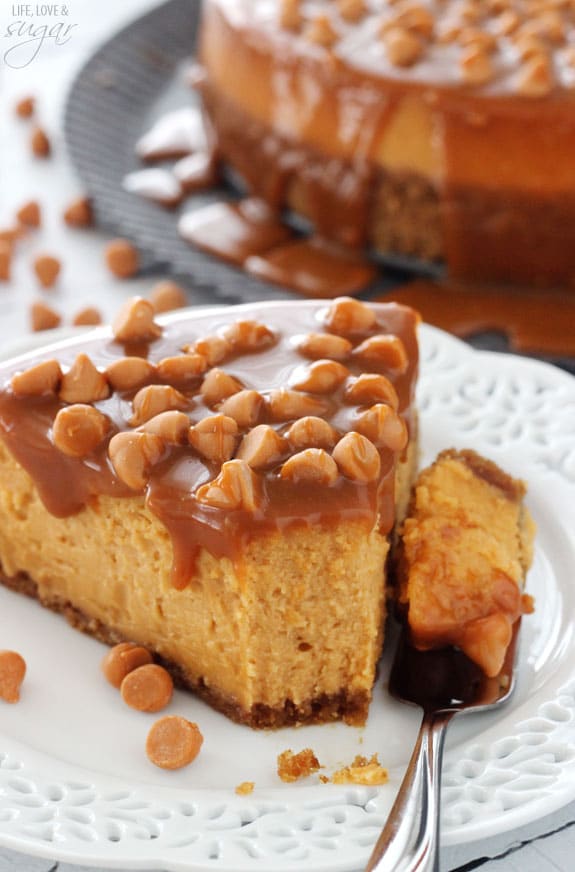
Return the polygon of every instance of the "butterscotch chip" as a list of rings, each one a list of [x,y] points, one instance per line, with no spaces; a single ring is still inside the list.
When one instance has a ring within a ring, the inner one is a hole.
[[[340,297],[335,300],[326,313],[324,321],[330,331],[345,336],[367,332],[373,328],[376,322],[376,315],[374,311],[369,305],[350,297]]]
[[[152,663],[148,663],[131,670],[123,679],[120,686],[121,697],[127,705],[139,711],[150,712],[156,712],[166,707],[171,700],[173,693],[173,682],[169,673],[161,666]]]
[[[223,338],[227,341],[234,352],[246,353],[260,351],[264,350],[272,346],[277,340],[276,334],[268,327],[260,322],[249,320],[241,320],[235,322],[224,330],[222,334]]]
[[[497,38],[489,32],[475,27],[469,27],[461,30],[458,41],[462,47],[474,46],[480,50],[489,53],[494,52],[497,48]]]
[[[58,388],[62,374],[59,363],[54,359],[49,359],[33,366],[22,372],[16,373],[11,380],[11,387],[14,394],[19,397],[36,396],[55,393]]]
[[[17,211],[16,215],[18,222],[22,225],[30,227],[39,227],[41,223],[41,212],[40,207],[37,201],[33,200],[26,203]]]
[[[412,65],[422,57],[424,46],[422,40],[417,34],[404,27],[397,26],[386,28],[383,37],[387,56],[391,64],[395,66],[407,67]]]
[[[51,152],[51,143],[45,131],[40,127],[35,127],[31,134],[30,143],[31,150],[34,156],[38,158],[44,159],[50,156]]]
[[[531,34],[518,33],[513,39],[513,44],[518,56],[522,60],[526,60],[534,56],[545,56],[548,51],[548,45],[541,37]]]
[[[394,18],[394,23],[418,34],[428,40],[432,37],[435,25],[435,19],[429,9],[419,4],[412,4],[406,6],[400,10]]]
[[[542,10],[538,16],[528,21],[521,27],[521,31],[526,34],[530,34],[542,37],[555,45],[560,45],[564,43],[566,38],[565,26],[561,14],[554,10],[548,8]]]
[[[305,30],[304,35],[308,41],[326,48],[332,47],[337,41],[339,37],[337,32],[334,28],[330,19],[327,15],[319,14],[311,21]]]
[[[290,748],[279,754],[277,760],[277,772],[281,780],[288,783],[291,783],[302,778],[307,777],[320,769],[320,764],[315,754],[309,747],[295,754]]]
[[[129,422],[134,427],[142,424],[161,413],[170,410],[184,410],[191,404],[183,394],[171,386],[167,385],[148,385],[139,390],[132,401],[133,415]]]
[[[149,300],[157,314],[182,308],[187,305],[187,299],[186,294],[183,288],[175,282],[171,280],[165,280],[156,284],[153,288],[148,297]]]
[[[316,448],[309,448],[295,454],[284,463],[280,472],[281,477],[296,482],[311,482],[326,486],[333,484],[337,479],[339,474],[336,462],[324,449]]]
[[[68,226],[78,228],[91,227],[94,222],[93,210],[90,200],[84,197],[76,199],[69,204],[64,211],[63,216],[63,220]]]
[[[316,396],[312,397],[298,391],[282,388],[271,391],[267,399],[267,403],[270,414],[274,421],[287,421],[310,415],[319,416],[327,410],[327,405],[325,401]]]
[[[214,368],[208,372],[201,386],[201,393],[204,403],[208,406],[212,407],[238,392],[242,390],[243,386],[240,381],[224,371],[218,368]]]
[[[102,316],[99,310],[93,307],[85,307],[77,312],[74,316],[72,322],[73,326],[96,326],[102,324]]]
[[[196,758],[203,744],[203,737],[198,725],[179,716],[165,716],[157,721],[150,730],[146,742],[146,753],[151,762],[163,769],[174,770],[187,766]]]
[[[300,10],[300,4],[299,0],[281,0],[280,7],[280,26],[285,29],[292,30],[298,30],[302,22],[302,18]]]
[[[375,403],[381,402],[389,404],[393,409],[397,410],[399,403],[397,393],[392,383],[384,376],[380,374],[362,373],[359,377],[350,381],[346,388],[344,396],[346,401],[352,403],[359,405],[371,405]]]
[[[285,435],[291,447],[297,451],[309,448],[323,448],[330,451],[335,445],[340,437],[339,433],[324,419],[313,416],[305,416],[292,424]]]
[[[107,652],[101,663],[102,672],[109,683],[114,687],[119,689],[125,677],[136,668],[153,662],[152,656],[147,649],[134,643],[128,642],[124,642],[116,645]]]
[[[526,60],[519,72],[517,79],[517,89],[520,94],[529,97],[542,97],[551,92],[555,84],[554,78],[550,63],[547,56],[543,55],[534,55]]]
[[[165,441],[154,433],[138,432],[123,432],[115,434],[110,441],[108,448],[108,453],[113,467],[119,479],[130,488],[134,490],[141,490],[146,486],[152,467],[161,460],[165,452]]]
[[[61,324],[62,318],[58,312],[48,305],[41,301],[37,301],[32,303],[29,310],[30,316],[30,323],[32,331],[38,332],[55,328]]]
[[[15,106],[15,112],[18,117],[23,118],[30,118],[34,114],[35,108],[35,98],[31,96],[27,96],[20,99]]]
[[[242,509],[253,513],[260,505],[260,489],[257,477],[250,467],[244,460],[237,458],[223,463],[220,473],[214,480],[199,487],[196,492],[196,497],[198,501],[217,508],[232,510]]]
[[[384,370],[389,370],[398,375],[406,372],[409,362],[405,346],[400,338],[391,334],[378,334],[367,339],[354,349],[354,356],[377,371]]]
[[[93,403],[108,397],[110,393],[110,388],[105,374],[98,370],[86,354],[81,353],[76,358],[69,370],[62,377],[59,395],[64,402],[71,403]]]
[[[374,405],[360,416],[355,424],[355,430],[365,436],[376,446],[388,448],[394,451],[402,451],[406,446],[408,439],[408,431],[405,423],[391,406],[383,403],[379,403]]]
[[[339,13],[343,19],[351,23],[356,22],[363,18],[367,10],[364,0],[338,0],[337,5]]]
[[[262,469],[279,462],[286,453],[289,447],[284,439],[270,425],[262,424],[255,427],[244,436],[237,452],[237,458],[243,460],[253,469]]]
[[[143,424],[141,428],[143,432],[152,433],[159,436],[169,444],[185,444],[188,440],[188,432],[190,425],[190,418],[183,412],[175,410],[160,413]]]
[[[292,386],[297,390],[307,391],[314,394],[324,394],[334,392],[345,380],[349,374],[349,370],[342,364],[333,360],[325,359],[327,360],[318,360],[307,366],[303,372],[296,372],[294,381],[292,381]]]
[[[117,314],[112,324],[112,332],[117,341],[125,343],[129,342],[150,341],[159,337],[163,330],[154,320],[155,313],[151,303],[141,297],[136,296],[127,300]]]
[[[518,14],[512,10],[506,10],[495,20],[494,27],[495,33],[504,36],[508,36],[514,32],[522,22]]]
[[[17,652],[10,650],[2,650],[0,653],[0,698],[6,702],[11,703],[15,703],[19,701],[20,697],[20,689],[26,673],[26,663],[22,656]]]
[[[302,354],[313,359],[318,359],[322,358],[342,361],[348,357],[353,347],[351,342],[346,338],[327,333],[310,333],[298,342],[297,347]]]
[[[155,375],[156,369],[152,363],[143,358],[130,356],[126,356],[115,361],[108,366],[105,371],[108,381],[113,389],[119,391],[127,391],[135,389],[143,385]]]
[[[111,422],[102,412],[90,405],[77,403],[59,410],[55,418],[52,430],[52,436],[54,444],[58,449],[68,456],[75,457],[83,457],[93,452],[102,442],[111,429]]]
[[[485,11],[481,8],[483,4],[478,4],[473,0],[463,3],[457,8],[458,15],[462,22],[469,24],[477,24],[483,17]]]
[[[183,350],[193,352],[199,354],[205,358],[209,367],[215,366],[223,361],[232,353],[232,349],[228,341],[223,337],[214,335],[205,337],[196,341],[192,346],[185,346]]]
[[[0,243],[0,281],[9,281],[11,276],[12,252],[12,246],[9,242],[1,240]]]
[[[366,482],[374,481],[378,478],[381,466],[380,454],[371,441],[361,434],[353,431],[346,434],[335,447],[332,453],[333,458],[343,475],[355,481]]]
[[[168,382],[174,384],[186,385],[197,380],[205,372],[207,364],[205,358],[198,354],[192,353],[188,354],[183,354],[162,359],[157,365],[157,374],[162,381]]]
[[[254,427],[258,422],[265,407],[265,403],[263,397],[256,390],[241,390],[227,398],[223,402],[219,407],[220,412],[234,419],[240,428],[245,428]]]
[[[234,419],[222,414],[206,417],[189,429],[188,438],[189,442],[196,451],[208,460],[215,462],[222,463],[229,460],[233,457],[238,439],[238,426]]]
[[[17,226],[0,229],[0,243],[8,243],[12,248],[17,241],[23,236],[25,235],[25,229],[19,225]]]
[[[460,66],[463,79],[470,84],[475,85],[480,85],[489,82],[494,76],[494,67],[488,53],[481,47],[477,44],[473,43],[466,48],[462,54],[460,60]]]
[[[54,285],[61,271],[61,263],[59,259],[50,255],[39,255],[34,259],[33,266],[34,271],[41,286],[48,289]]]
[[[238,795],[250,795],[254,792],[255,783],[250,781],[244,781],[237,785],[234,792]]]
[[[138,272],[139,266],[139,255],[137,250],[133,244],[125,239],[115,239],[109,243],[105,248],[104,254],[107,267],[116,277],[124,279],[134,276]]]

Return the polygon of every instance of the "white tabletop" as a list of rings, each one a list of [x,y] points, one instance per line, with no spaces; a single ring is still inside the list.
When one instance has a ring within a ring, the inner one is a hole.
[[[34,25],[48,24],[64,44],[58,44],[54,37],[30,43],[25,35],[18,34],[22,22],[31,23],[27,15],[36,13],[36,5],[14,4],[9,0],[0,1],[0,230],[11,225],[15,211],[28,200],[39,200],[43,215],[42,226],[19,246],[11,283],[0,283],[0,341],[2,345],[29,332],[29,305],[40,298],[62,314],[63,324],[70,324],[74,313],[88,305],[99,308],[105,320],[110,320],[125,298],[135,293],[146,295],[159,276],[122,281],[111,276],[104,264],[103,250],[108,237],[96,230],[80,231],[67,228],[60,217],[69,201],[84,192],[67,158],[60,121],[67,92],[76,72],[92,50],[122,25],[157,4],[152,0],[76,0],[57,6],[57,14],[34,18]],[[449,869],[480,869],[484,872],[565,872],[575,869],[575,807],[569,807],[551,818],[513,834],[517,845],[504,856],[497,857],[509,847],[505,840],[484,843],[483,858],[469,862],[469,857],[452,850],[447,856]],[[29,147],[30,123],[15,118],[14,105],[20,97],[30,94],[37,98],[37,117],[52,139],[54,154],[49,160],[32,159]],[[72,872],[80,867],[21,855],[0,848],[0,872]],[[62,259],[63,271],[55,289],[40,291],[32,269],[33,257],[43,251]],[[62,24],[57,32],[53,25]]]

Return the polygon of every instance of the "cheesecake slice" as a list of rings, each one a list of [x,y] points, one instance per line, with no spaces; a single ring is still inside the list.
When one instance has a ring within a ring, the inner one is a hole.
[[[399,560],[399,604],[406,614],[411,640],[418,649],[425,650],[450,645],[458,647],[491,678],[499,674],[512,636],[512,626],[523,612],[532,610],[532,599],[522,592],[526,573],[532,561],[533,522],[524,504],[525,484],[507,474],[494,463],[473,451],[452,449],[442,452],[430,467],[421,472],[416,482],[411,505],[404,523]]]
[[[4,585],[37,597],[42,604],[65,615],[72,625],[107,643],[131,641],[147,646],[178,680],[234,720],[259,728],[343,718],[356,724],[365,721],[383,639],[387,559],[395,527],[407,504],[417,456],[417,424],[413,398],[418,365],[416,312],[394,304],[370,305],[344,297],[329,305],[317,301],[262,304],[180,313],[154,320],[149,302],[130,300],[113,325],[2,365],[0,372],[0,574]]]

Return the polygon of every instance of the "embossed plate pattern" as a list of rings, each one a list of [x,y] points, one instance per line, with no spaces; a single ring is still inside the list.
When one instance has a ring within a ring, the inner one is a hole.
[[[0,589],[0,646],[18,648],[28,660],[29,672],[20,704],[2,707],[0,730],[0,845],[62,860],[128,868],[157,868],[195,872],[296,872],[350,872],[363,866],[390,807],[416,735],[418,712],[388,699],[384,688],[387,657],[377,686],[367,727],[360,731],[340,725],[259,734],[232,724],[187,694],[176,694],[169,710],[198,721],[206,738],[202,753],[192,767],[179,773],[162,773],[146,761],[142,746],[153,718],[127,709],[98,675],[103,646],[67,628],[63,621],[22,597]],[[536,598],[536,613],[523,621],[517,695],[504,711],[464,719],[453,726],[447,747],[443,800],[443,841],[446,846],[478,841],[539,819],[575,799],[575,587],[575,537],[572,520],[575,503],[575,380],[555,368],[525,359],[474,350],[437,330],[423,326],[420,401],[424,463],[447,446],[474,447],[529,481],[529,504],[538,526],[536,557],[527,585]],[[312,746],[328,773],[358,753],[376,753],[390,770],[390,783],[381,789],[318,784],[284,785],[275,776],[276,754],[283,749]],[[234,786],[248,779],[257,784],[252,796],[236,796]]]

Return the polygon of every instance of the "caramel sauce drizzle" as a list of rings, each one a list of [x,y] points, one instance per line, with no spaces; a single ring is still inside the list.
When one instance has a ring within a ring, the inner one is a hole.
[[[397,452],[380,447],[381,469],[377,480],[363,482],[340,475],[327,494],[326,488],[314,483],[281,479],[278,463],[258,473],[261,489],[255,511],[219,508],[199,501],[194,495],[200,486],[215,479],[221,464],[209,461],[190,446],[167,446],[165,456],[151,470],[147,484],[140,493],[127,486],[118,477],[108,455],[108,444],[115,433],[134,430],[132,400],[137,390],[113,391],[107,398],[91,404],[111,421],[111,435],[87,457],[68,457],[54,445],[52,430],[56,414],[67,405],[53,393],[40,396],[16,396],[11,387],[12,376],[46,359],[39,353],[3,367],[0,394],[0,436],[18,463],[29,473],[47,510],[57,517],[67,517],[104,496],[122,498],[144,496],[149,509],[169,531],[173,547],[172,581],[178,589],[185,586],[192,576],[198,552],[204,547],[217,557],[227,556],[234,560],[251,538],[301,524],[329,525],[344,518],[358,520],[387,534],[394,524],[394,480]],[[81,349],[100,371],[128,352],[140,354],[153,364],[182,353],[182,349],[233,324],[235,318],[260,318],[277,335],[277,342],[266,350],[237,352],[219,366],[247,388],[259,391],[265,398],[272,390],[286,387],[297,370],[313,362],[296,349],[296,338],[324,330],[321,304],[303,302],[236,307],[229,312],[168,317],[162,336],[148,343],[124,345],[113,340],[108,330],[100,330],[95,338],[82,341]],[[399,397],[398,413],[410,427],[417,366],[416,313],[399,305],[373,306],[378,321],[371,330],[350,337],[356,345],[371,334],[390,333],[400,338],[407,353],[408,365],[404,372],[387,373]],[[343,398],[344,384],[324,396],[325,418],[342,434],[354,429],[359,407]],[[177,386],[189,403],[186,412],[192,425],[217,412],[203,401],[201,375],[190,386]],[[66,373],[80,350],[79,344],[66,342],[57,350],[61,370]],[[352,354],[346,362],[351,377],[371,368]],[[265,410],[263,418],[281,434],[287,430],[292,420],[276,421]],[[147,384],[160,384],[157,373],[148,379]],[[250,429],[239,427],[239,436]]]

